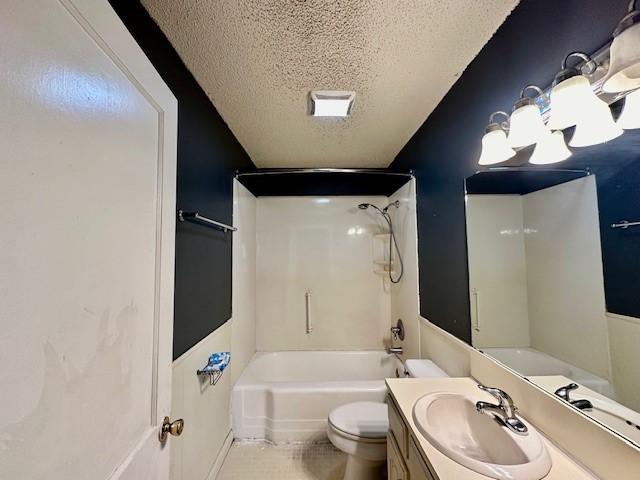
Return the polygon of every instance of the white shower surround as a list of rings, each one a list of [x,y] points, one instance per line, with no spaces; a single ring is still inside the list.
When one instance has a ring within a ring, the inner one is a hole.
[[[391,298],[388,278],[375,273],[374,235],[386,231],[387,227],[380,215],[372,209],[362,210],[356,207],[361,203],[371,203],[383,208],[390,200],[384,196],[321,196],[295,197],[258,197],[256,213],[256,347],[258,351],[323,350],[382,350],[390,335]],[[306,334],[305,294],[311,292],[310,308],[313,333]]]
[[[384,401],[386,393],[384,378],[396,377],[396,368],[401,373],[402,367],[397,358],[382,351],[284,351],[280,352],[257,353],[234,387],[232,395],[232,417],[234,437],[241,440],[257,439],[280,443],[304,441],[326,441],[327,418],[330,411],[338,406],[355,401]]]

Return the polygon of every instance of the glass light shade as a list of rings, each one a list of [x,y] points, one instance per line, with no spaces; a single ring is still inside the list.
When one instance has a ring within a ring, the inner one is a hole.
[[[541,139],[538,142],[529,161],[530,163],[539,165],[556,163],[568,159],[573,153],[568,149],[564,140],[564,134],[560,131],[555,131],[553,132],[549,132]]]
[[[516,153],[508,144],[506,134],[504,130],[500,128],[487,132],[482,139],[482,152],[478,164],[481,165],[490,165],[503,162],[513,157]]]
[[[510,130],[508,136],[509,145],[514,148],[525,147],[536,143],[548,133],[549,131],[544,124],[539,108],[534,103],[517,108],[512,114],[510,118]]]
[[[561,82],[552,88],[551,94],[550,117],[548,124],[549,130],[562,130],[577,125],[580,120],[585,117],[585,110],[593,110],[593,104],[600,101],[593,91],[587,78],[582,75],[578,75],[569,78]]]
[[[589,111],[585,111],[585,115],[576,126],[575,132],[569,144],[572,147],[584,147],[603,143],[622,135],[623,131],[613,120],[610,109],[605,102],[598,100],[599,103],[593,105]]]
[[[602,87],[603,92],[614,93],[627,91],[640,87],[640,23],[637,23],[624,30],[614,38],[610,48],[610,66]]]
[[[617,125],[621,128],[627,130],[640,128],[640,90],[638,90],[626,96],[624,106],[621,114],[617,121]]]

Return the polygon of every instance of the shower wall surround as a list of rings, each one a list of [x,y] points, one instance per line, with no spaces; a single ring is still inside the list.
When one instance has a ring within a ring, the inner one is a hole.
[[[389,208],[394,227],[394,231],[402,257],[404,265],[404,273],[400,282],[391,286],[391,324],[394,325],[398,319],[402,319],[405,327],[405,339],[402,343],[405,358],[420,358],[420,341],[418,279],[417,237],[417,225],[415,195],[415,180],[413,179],[399,189],[389,198],[389,202],[400,201],[399,208]]]
[[[373,211],[357,209],[357,204],[365,202],[383,206],[390,200],[385,196],[342,196],[338,197],[258,197],[257,202],[257,350],[262,351],[342,349],[383,349],[383,338],[389,338],[390,318],[390,288],[388,278],[373,271],[381,266],[374,265],[374,234],[388,231],[387,227]],[[311,317],[313,332],[307,335],[305,327],[305,294],[311,292]]]

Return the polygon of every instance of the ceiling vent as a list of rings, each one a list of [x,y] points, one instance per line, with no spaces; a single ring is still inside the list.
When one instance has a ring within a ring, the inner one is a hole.
[[[312,116],[321,117],[345,117],[350,115],[356,93],[352,91],[342,91],[318,90],[310,92],[310,112]]]

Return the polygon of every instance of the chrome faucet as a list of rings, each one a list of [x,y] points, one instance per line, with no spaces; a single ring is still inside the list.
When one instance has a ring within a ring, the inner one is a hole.
[[[566,401],[570,401],[569,395],[570,391],[576,390],[579,386],[575,383],[571,383],[567,385],[559,388],[555,391],[555,395]]]
[[[528,433],[527,427],[516,415],[517,409],[513,402],[512,398],[505,392],[498,388],[489,387],[479,384],[478,388],[492,395],[498,400],[498,404],[494,404],[482,401],[476,402],[476,410],[481,414],[491,414],[499,422],[510,430],[520,435],[524,435]]]
[[[401,319],[398,319],[396,325],[391,327],[390,329],[394,340],[398,340],[403,341],[405,337],[404,327]],[[401,360],[398,356],[403,354],[403,350],[402,346],[394,347],[392,341],[390,346],[386,350],[387,354],[393,354]]]
[[[593,409],[593,405],[590,401],[585,399],[571,400],[570,397],[570,392],[574,390],[578,389],[579,386],[575,383],[571,383],[559,388],[555,391],[555,395],[566,401],[577,408],[581,410],[589,410]]]

